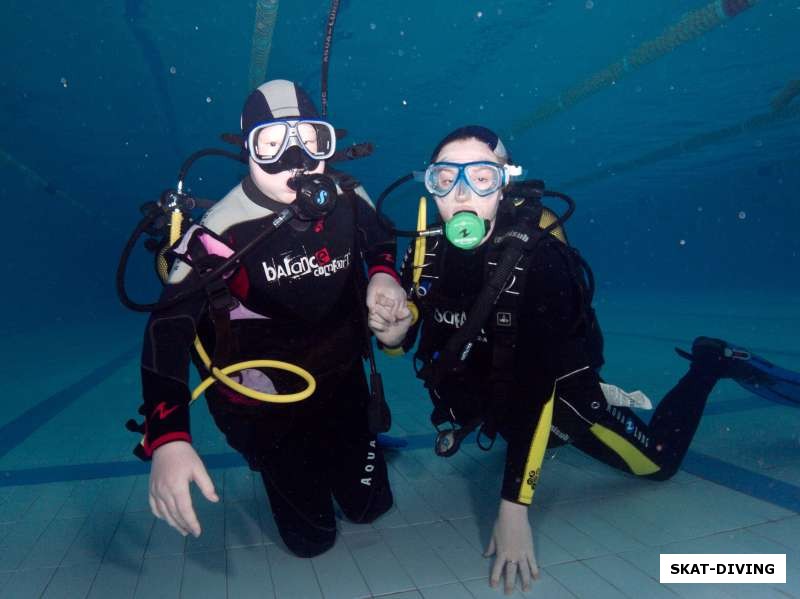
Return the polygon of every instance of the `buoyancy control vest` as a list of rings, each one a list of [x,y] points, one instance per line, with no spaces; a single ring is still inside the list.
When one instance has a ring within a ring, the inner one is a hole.
[[[560,225],[546,230],[557,219],[554,213],[537,201],[530,199],[517,203],[509,199],[498,216],[495,232],[482,253],[483,287],[475,294],[457,298],[446,294],[442,284],[446,251],[462,251],[446,247],[446,241],[440,238],[427,249],[418,284],[412,290],[413,298],[420,308],[425,323],[414,359],[415,372],[429,390],[434,406],[430,419],[437,429],[446,422],[462,425],[462,437],[479,426],[483,435],[493,440],[508,408],[508,399],[513,396],[517,347],[522,309],[531,298],[524,297],[529,267],[537,249],[547,244],[563,256],[577,289],[580,309],[569,333],[583,338],[591,366],[598,369],[603,363],[603,337],[592,305],[594,282],[592,271],[577,249],[569,245],[565,232]]]

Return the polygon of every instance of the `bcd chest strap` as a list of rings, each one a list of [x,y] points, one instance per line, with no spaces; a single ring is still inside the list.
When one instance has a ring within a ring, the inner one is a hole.
[[[463,324],[446,342],[443,349],[437,352],[421,340],[420,349],[415,357],[415,365],[421,364],[417,372],[431,393],[435,407],[430,419],[437,429],[446,422],[452,422],[452,430],[440,430],[436,447],[437,453],[446,456],[454,454],[463,438],[480,426],[478,441],[482,449],[481,437],[486,437],[493,441],[500,423],[504,421],[510,405],[508,400],[514,396],[517,348],[522,305],[530,263],[541,243],[551,244],[564,254],[574,277],[581,277],[579,287],[584,288],[581,268],[584,264],[567,245],[563,230],[549,225],[555,221],[551,213],[536,202],[522,210],[514,210],[511,222],[506,221],[502,230],[492,239],[484,276],[485,284],[469,311]],[[490,397],[480,418],[473,418],[456,430],[454,421],[459,418],[445,398],[440,396],[438,389],[445,378],[458,373],[463,369],[472,348],[482,329],[488,332],[492,346],[490,375],[488,382]],[[430,272],[421,275],[433,280],[421,301],[435,301],[437,294],[434,289],[442,268],[443,251],[439,250],[428,262]],[[590,307],[591,292],[584,299]]]
[[[521,277],[525,270],[520,264],[524,256],[533,252],[537,245],[549,235],[537,227],[542,209],[539,205],[531,209],[531,213],[492,239],[491,255],[499,255],[491,271],[485,278],[486,282],[468,312],[464,323],[448,340],[443,348],[433,360],[429,376],[431,386],[438,386],[444,377],[462,369],[482,328],[484,327],[498,300],[517,275]],[[441,262],[441,256],[437,256],[435,262]]]

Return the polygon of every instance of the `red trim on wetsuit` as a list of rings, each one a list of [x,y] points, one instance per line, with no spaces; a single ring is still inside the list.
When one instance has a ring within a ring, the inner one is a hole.
[[[394,278],[399,285],[401,283],[400,278],[394,269],[386,266],[381,265],[377,265],[372,267],[368,271],[368,277],[371,278],[374,274],[379,273],[383,273],[388,274]]]
[[[176,432],[166,433],[152,442],[148,442],[147,437],[144,438],[142,444],[144,450],[147,457],[151,457],[154,451],[161,446],[174,441],[185,441],[189,443],[192,441],[191,436],[187,433],[178,431]]]

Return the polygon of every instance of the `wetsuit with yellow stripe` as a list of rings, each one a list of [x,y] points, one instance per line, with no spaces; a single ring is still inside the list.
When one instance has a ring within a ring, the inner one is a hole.
[[[503,499],[530,505],[539,478],[546,447],[570,443],[599,460],[636,475],[666,480],[676,472],[694,434],[708,395],[717,379],[693,364],[689,372],[659,404],[648,425],[628,408],[609,405],[601,389],[599,371],[604,359],[596,338],[586,329],[597,321],[585,319],[585,290],[576,279],[576,269],[560,240],[548,239],[522,261],[475,341],[463,368],[429,388],[434,404],[463,426],[476,418],[492,421],[493,426],[508,443],[502,490]],[[475,250],[463,251],[440,239],[428,248],[418,287],[412,284],[412,248],[405,257],[402,278],[421,314],[404,341],[402,348],[410,351],[418,335],[417,366],[423,368],[465,321],[466,316],[488,277],[487,263],[496,258],[487,242]],[[512,351],[497,352],[501,334],[510,319],[517,319]]]

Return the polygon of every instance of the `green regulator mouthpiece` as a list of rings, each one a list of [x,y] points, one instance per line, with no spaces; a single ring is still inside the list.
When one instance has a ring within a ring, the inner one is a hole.
[[[449,242],[460,249],[466,250],[473,249],[479,245],[486,234],[486,225],[484,220],[479,217],[476,213],[469,211],[463,211],[455,214],[451,220],[446,223],[445,228],[445,235]]]

